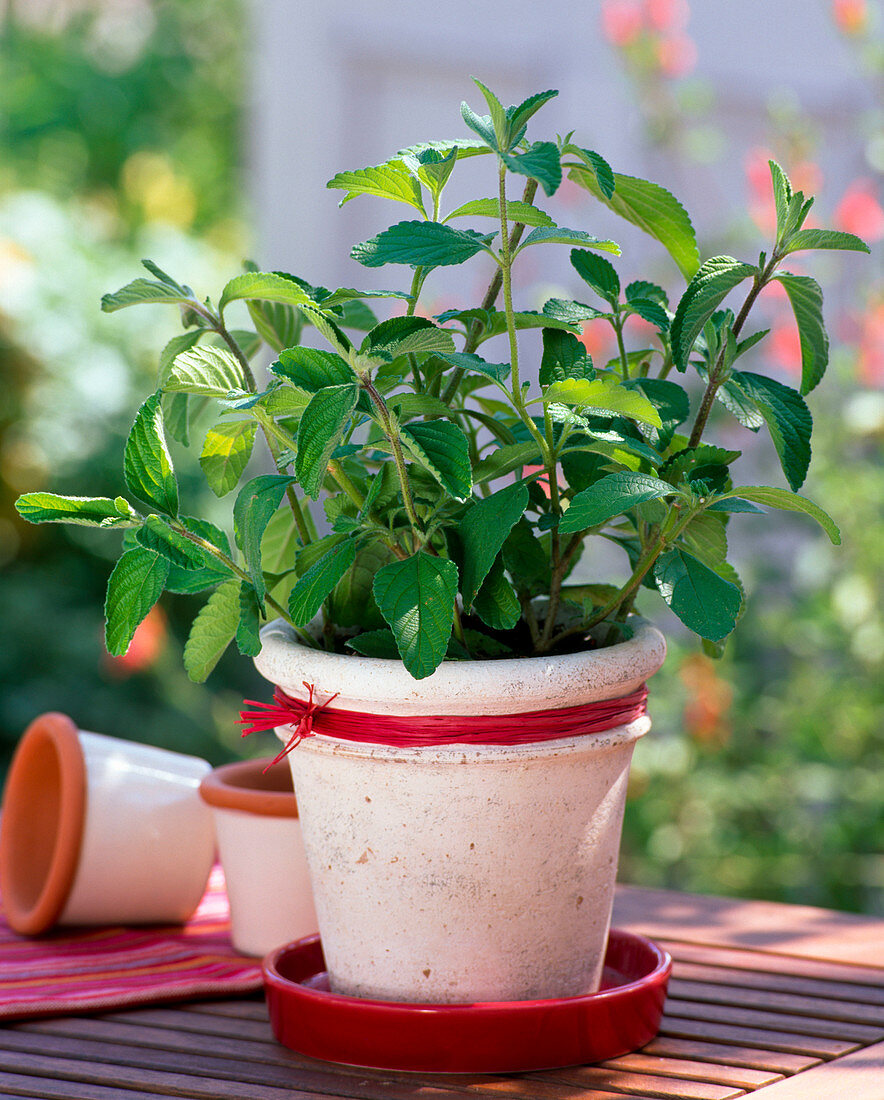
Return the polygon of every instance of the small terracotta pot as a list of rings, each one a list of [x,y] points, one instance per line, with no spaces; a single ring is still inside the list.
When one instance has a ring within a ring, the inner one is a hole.
[[[175,923],[189,919],[202,898],[214,858],[214,838],[211,815],[198,797],[198,784],[211,765],[198,758],[81,730],[63,713],[47,713],[37,718],[24,733],[13,758],[4,793],[0,832],[0,890],[8,923],[18,933],[35,935],[56,924],[73,925]]]
[[[203,778],[200,787],[201,798],[213,809],[220,858],[224,869],[231,912],[231,938],[236,949],[246,954],[262,956],[284,944],[315,933],[318,927],[297,806],[289,767],[285,762],[269,767],[271,758],[232,763],[216,769]]]

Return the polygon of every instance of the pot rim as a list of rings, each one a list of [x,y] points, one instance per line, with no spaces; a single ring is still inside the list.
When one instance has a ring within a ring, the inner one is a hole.
[[[291,627],[277,619],[261,630],[262,649],[254,661],[260,674],[294,698],[306,698],[304,682],[313,683],[320,696],[339,692],[334,707],[369,713],[396,715],[462,715],[515,713],[571,707],[630,694],[659,669],[665,656],[666,644],[662,633],[645,620],[635,617],[629,620],[634,636],[613,646],[563,655],[466,662],[444,662],[429,678],[414,680],[399,660],[336,654],[300,645]]]
[[[199,790],[202,800],[215,809],[233,810],[261,816],[298,819],[298,808],[294,794],[290,769],[283,765],[264,771],[274,761],[273,757],[229,763],[214,769],[201,780]]]
[[[26,729],[13,758],[3,798],[2,825],[0,829],[0,889],[8,922],[15,931],[29,935],[39,934],[53,925],[61,914],[73,887],[80,859],[85,823],[87,788],[86,765],[77,725],[67,716],[57,711],[39,715]],[[58,786],[57,812],[53,821],[33,814],[32,795],[35,784],[41,783],[41,759],[48,752],[54,757]],[[44,869],[34,867],[34,828],[52,832],[46,839],[50,854]]]

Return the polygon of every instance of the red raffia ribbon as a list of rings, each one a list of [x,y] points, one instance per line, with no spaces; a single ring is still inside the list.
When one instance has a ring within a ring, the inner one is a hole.
[[[309,698],[305,701],[289,697],[277,686],[272,704],[245,699],[246,704],[260,709],[241,711],[242,736],[282,726],[293,726],[292,735],[273,762],[280,761],[305,738],[318,734],[341,740],[392,747],[428,747],[457,744],[518,745],[602,732],[633,721],[646,713],[647,688],[643,685],[625,697],[593,702],[574,707],[511,714],[414,716],[381,715],[327,708],[339,692],[320,704],[314,702],[314,685],[304,682]],[[320,713],[322,717],[317,730],[315,720]]]

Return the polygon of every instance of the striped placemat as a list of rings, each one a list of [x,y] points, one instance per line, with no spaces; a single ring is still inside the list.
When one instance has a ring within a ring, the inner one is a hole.
[[[259,960],[237,955],[229,939],[229,909],[222,869],[218,865],[212,871],[206,893],[192,919],[185,926],[109,927],[56,931],[34,939],[17,935],[6,925],[0,900],[0,1019],[19,1019],[101,1011],[114,1008],[247,993],[262,988]]]

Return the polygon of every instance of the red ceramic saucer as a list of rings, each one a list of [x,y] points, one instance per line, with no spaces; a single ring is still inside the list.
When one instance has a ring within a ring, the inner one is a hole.
[[[463,1004],[424,1004],[377,1001],[331,993],[318,935],[281,947],[264,959],[263,972],[271,1022],[276,1039],[291,1049],[317,1059],[365,1067],[426,1072],[520,1072],[602,1061],[635,1050],[651,1040],[659,1028],[672,962],[670,956],[650,940],[615,928],[610,934],[601,989],[598,993],[561,999]]]

